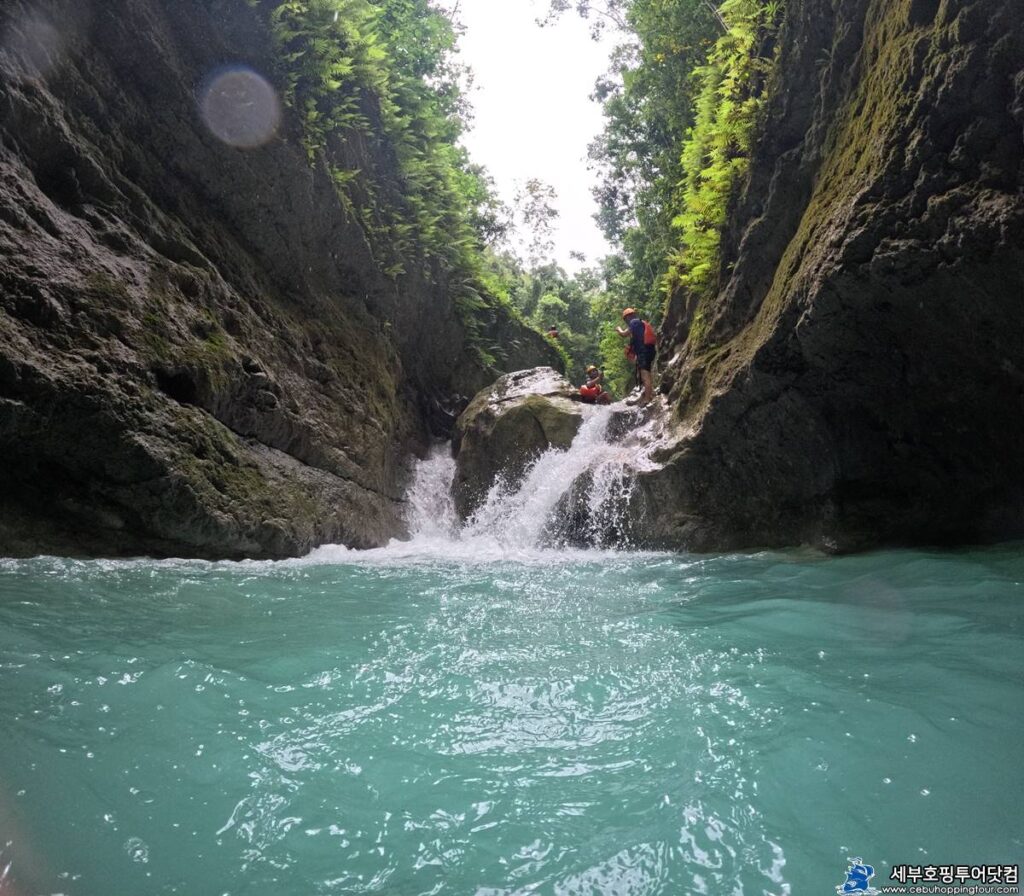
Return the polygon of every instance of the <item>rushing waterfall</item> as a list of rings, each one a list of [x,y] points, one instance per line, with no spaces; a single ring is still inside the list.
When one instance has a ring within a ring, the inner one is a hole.
[[[451,486],[455,472],[455,463],[447,444],[434,446],[428,457],[418,463],[407,498],[408,504],[407,519],[412,537],[418,540],[448,540],[454,537],[459,526],[451,494]]]
[[[608,432],[613,410],[606,407],[587,408],[584,421],[569,450],[549,449],[536,459],[519,483],[510,484],[500,479],[493,485],[481,506],[464,526],[459,526],[449,491],[456,468],[446,446],[439,446],[418,466],[409,495],[409,524],[414,544],[451,540],[482,551],[498,546],[507,551],[528,551],[566,541],[579,545],[610,547],[625,542],[624,511],[635,485],[627,465],[631,453],[623,444],[609,440]]]

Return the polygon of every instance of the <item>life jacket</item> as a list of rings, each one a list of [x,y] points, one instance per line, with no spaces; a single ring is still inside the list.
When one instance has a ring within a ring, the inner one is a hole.
[[[645,347],[656,347],[658,340],[658,336],[652,325],[647,321],[643,319],[644,332],[643,343]],[[625,356],[628,361],[632,362],[636,360],[636,355],[630,342],[625,349]]]
[[[602,390],[600,384],[588,385],[584,385],[579,388],[580,395],[585,399],[593,401],[601,394]]]

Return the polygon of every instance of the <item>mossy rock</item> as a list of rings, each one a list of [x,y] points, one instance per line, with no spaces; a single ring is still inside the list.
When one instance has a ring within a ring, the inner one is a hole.
[[[570,384],[549,367],[503,375],[493,386],[479,393],[456,423],[456,475],[453,491],[457,513],[465,520],[480,505],[500,475],[510,487],[518,484],[534,460],[550,448],[568,449],[582,424],[582,407],[570,397],[575,393]]]

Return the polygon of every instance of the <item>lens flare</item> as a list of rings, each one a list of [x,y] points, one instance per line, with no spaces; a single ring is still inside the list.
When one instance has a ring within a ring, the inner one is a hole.
[[[202,88],[199,101],[202,118],[207,127],[220,141],[239,148],[253,148],[265,144],[275,136],[281,120],[280,102],[274,89],[264,77],[249,68],[232,68],[217,72]]]

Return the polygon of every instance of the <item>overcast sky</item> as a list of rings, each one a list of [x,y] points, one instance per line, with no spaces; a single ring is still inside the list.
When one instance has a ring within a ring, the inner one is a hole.
[[[566,13],[558,24],[540,29],[535,22],[547,9],[547,0],[459,0],[456,17],[466,29],[460,40],[462,60],[474,70],[474,89],[470,95],[475,111],[475,123],[464,140],[473,160],[488,168],[503,199],[510,204],[517,184],[535,176],[555,187],[558,193],[559,225],[555,238],[555,259],[570,272],[580,266],[569,258],[569,251],[583,251],[590,263],[610,251],[592,217],[597,208],[590,193],[595,177],[587,169],[587,146],[603,127],[600,106],[589,100],[596,78],[606,70],[613,42],[598,44],[591,40],[588,25],[572,13]]]

